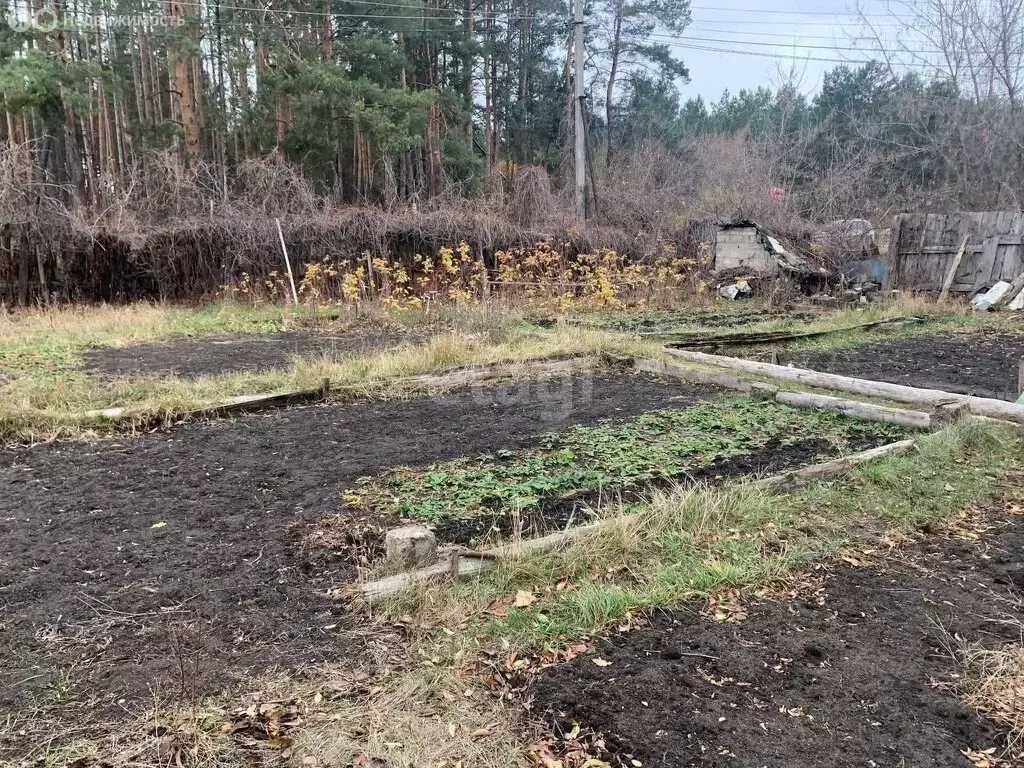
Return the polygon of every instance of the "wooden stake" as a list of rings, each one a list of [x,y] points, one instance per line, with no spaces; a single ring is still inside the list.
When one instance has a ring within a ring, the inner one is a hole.
[[[280,243],[284,257],[294,305],[297,307],[299,303],[291,265],[279,219],[275,217],[275,221],[279,235]]]
[[[40,290],[41,300],[44,305],[49,306],[50,302],[50,297],[47,279],[45,269],[44,255],[41,249],[37,245],[36,250],[37,267],[40,284]]]
[[[481,276],[481,301],[482,307],[486,310],[488,295],[488,279],[486,258],[481,248],[480,256]]]
[[[1024,358],[1022,358],[1019,364],[1018,379],[1018,398],[1017,403],[1024,405]]]
[[[960,246],[948,271],[942,286],[938,300],[939,303],[944,302],[948,296],[948,294],[964,254],[968,240],[968,236],[964,236]]]
[[[365,255],[367,266],[368,296],[371,298],[376,295],[376,288],[371,254],[367,251]]]

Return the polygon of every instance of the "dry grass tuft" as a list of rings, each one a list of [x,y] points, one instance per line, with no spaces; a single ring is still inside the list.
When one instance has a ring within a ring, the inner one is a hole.
[[[966,704],[1007,729],[1007,752],[1024,757],[1024,624],[1014,620],[1021,632],[1021,640],[995,649],[985,647],[979,643],[969,643],[957,637],[948,638],[950,649],[957,663],[958,677],[951,687]]]
[[[522,735],[525,728],[520,707],[495,698],[481,683],[480,678],[436,665],[426,657],[421,668],[400,673],[383,686],[374,686],[366,696],[335,701],[296,736],[295,752],[303,761],[318,765],[487,766],[502,768],[521,765]]]

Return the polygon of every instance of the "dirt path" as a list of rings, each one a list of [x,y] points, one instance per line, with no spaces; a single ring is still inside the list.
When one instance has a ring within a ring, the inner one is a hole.
[[[790,768],[797,765],[946,767],[966,764],[961,750],[983,750],[1003,743],[999,730],[932,683],[951,680],[954,665],[943,643],[952,634],[993,647],[1020,639],[1020,625],[1002,621],[1024,618],[1017,589],[1024,588],[1024,522],[1017,520],[977,543],[948,538],[930,538],[908,562],[889,561],[882,567],[838,567],[828,573],[821,587],[784,601],[765,601],[749,606],[749,616],[740,623],[719,623],[683,612],[657,618],[651,627],[612,639],[596,651],[610,666],[596,666],[588,655],[541,676],[534,689],[536,713],[546,713],[566,731],[576,721],[603,734],[619,765],[634,759],[646,765]]]
[[[84,368],[91,373],[115,376],[144,373],[169,373],[178,376],[192,377],[245,370],[250,372],[287,367],[295,357],[324,357],[335,360],[361,355],[378,350],[424,339],[410,334],[368,334],[364,333],[322,334],[307,332],[292,332],[270,335],[237,335],[199,338],[182,338],[122,347],[107,347],[89,350],[84,355]]]
[[[834,351],[809,353],[780,353],[780,361],[831,373],[907,385],[1009,400],[1016,400],[1019,363],[1024,356],[1024,331],[1020,334],[981,333],[943,336],[905,336]]]
[[[339,510],[339,489],[360,476],[402,464],[416,464],[532,444],[538,434],[561,427],[690,403],[717,394],[709,389],[682,391],[678,384],[641,376],[602,374],[393,403],[369,403],[296,409],[184,428],[129,440],[91,444],[66,443],[0,454],[0,711],[12,711],[32,700],[46,707],[58,704],[67,717],[75,706],[104,713],[121,701],[149,700],[151,686],[166,691],[186,684],[200,693],[212,693],[253,671],[276,665],[292,666],[361,651],[339,610],[318,593],[352,576],[350,567],[312,557],[300,547],[303,524]]]

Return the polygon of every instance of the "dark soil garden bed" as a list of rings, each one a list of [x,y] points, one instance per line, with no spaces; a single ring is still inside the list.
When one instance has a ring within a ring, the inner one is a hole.
[[[601,643],[594,653],[610,665],[596,665],[591,654],[544,672],[533,687],[535,713],[552,721],[557,731],[568,732],[576,725],[601,733],[616,765],[697,766],[788,768],[795,765],[940,767],[968,765],[962,752],[1002,746],[1001,731],[934,683],[952,681],[955,665],[946,644],[953,635],[994,648],[1019,640],[1020,589],[1024,587],[1024,524],[1017,520],[976,542],[937,537],[912,550],[908,562],[892,561],[866,567],[840,566],[828,572],[818,590],[813,583],[794,599],[764,600],[747,606],[748,616],[738,623],[721,623],[684,611],[655,618],[649,627]]]
[[[779,472],[902,439],[906,432],[893,426],[859,421],[824,411],[810,412],[730,394],[704,403],[676,401],[681,407],[651,411],[588,425],[576,425],[547,433],[526,450],[502,450],[390,470],[361,478],[342,492],[342,513],[318,526],[309,539],[311,546],[326,549],[341,557],[372,563],[381,553],[382,531],[374,527],[373,519],[406,520],[434,528],[440,542],[478,545],[501,534],[538,535],[591,520],[596,507],[638,501],[656,489],[680,482],[717,481],[741,475]]]
[[[780,352],[780,362],[837,374],[920,387],[1008,400],[1016,400],[1019,364],[1024,355],[1024,333],[1019,335],[1000,333],[975,333],[941,336],[910,335],[866,343],[856,347],[823,352]]]
[[[645,376],[600,373],[394,403],[360,403],[294,409],[180,428],[172,432],[91,444],[61,443],[0,453],[0,711],[61,696],[61,708],[68,716],[76,706],[102,716],[119,702],[151,702],[150,688],[173,693],[184,661],[190,688],[201,696],[218,691],[252,671],[279,665],[289,667],[361,652],[337,606],[321,594],[352,576],[351,562],[323,559],[302,546],[309,524],[339,510],[339,491],[358,477],[399,465],[413,465],[533,444],[540,433],[617,416],[627,416],[717,396],[713,388],[689,388]]]
[[[181,338],[122,347],[106,347],[89,350],[84,355],[84,367],[91,373],[113,376],[148,373],[171,374],[178,376],[193,377],[230,372],[254,372],[288,367],[296,357],[312,357],[340,360],[415,341],[417,337],[407,334],[368,334],[364,333],[322,334],[304,331],[269,335],[237,335],[195,338]]]

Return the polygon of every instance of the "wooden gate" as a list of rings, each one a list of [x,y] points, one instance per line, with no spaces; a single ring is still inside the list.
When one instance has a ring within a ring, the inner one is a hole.
[[[949,214],[904,214],[897,217],[893,228],[888,255],[890,287],[913,291],[939,291],[961,245],[966,237],[964,254],[954,277],[951,291],[972,294],[1001,280],[1011,281],[1024,272],[1024,215],[1020,212],[960,212]]]

